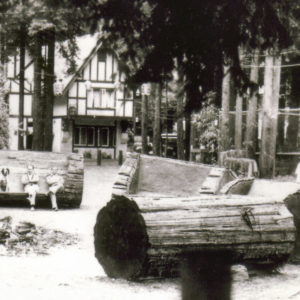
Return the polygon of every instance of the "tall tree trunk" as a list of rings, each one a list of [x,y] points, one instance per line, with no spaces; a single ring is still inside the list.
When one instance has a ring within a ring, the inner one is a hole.
[[[154,123],[153,140],[153,154],[159,156],[161,155],[161,111],[162,91],[162,85],[160,82],[157,86],[157,91],[155,99]]]
[[[276,141],[277,129],[278,107],[279,101],[280,79],[280,68],[278,67],[281,63],[281,57],[274,57],[267,54],[265,61],[264,89],[263,103],[262,108],[263,112],[262,131],[262,138],[260,154],[260,173],[262,177],[269,178],[273,177],[275,174]]]
[[[251,95],[248,99],[247,104],[247,110],[246,133],[246,148],[248,152],[249,157],[255,158],[255,154],[257,145],[257,113],[258,93],[258,89],[256,89]],[[252,65],[253,63],[253,67],[251,68],[250,75],[250,80],[258,85],[259,67],[258,69],[259,59],[258,52],[255,52],[254,55]]]
[[[222,88],[222,108],[221,112],[220,129],[219,150],[222,151],[229,150],[230,148],[230,138],[229,133],[230,135],[229,126],[229,109],[231,92],[230,83],[231,76],[230,73],[230,67],[228,66],[224,66]]]
[[[235,122],[235,149],[242,149],[242,112],[243,98],[238,93],[236,99],[236,103]]]
[[[181,160],[184,160],[184,131],[183,124],[184,110],[183,99],[183,95],[179,95],[177,99],[177,158]]]
[[[142,108],[141,106],[142,112],[142,121],[141,119],[142,125],[142,152],[143,154],[147,154],[148,152],[148,144],[147,140],[148,134],[148,119],[147,115],[148,105],[148,96],[146,95],[142,95]]]
[[[19,109],[18,124],[18,128],[20,129],[24,129],[24,96],[25,66],[25,39],[21,37],[20,42],[20,60],[19,64],[20,68],[19,79]],[[24,150],[24,133],[19,130],[18,131],[18,150]]]
[[[35,38],[34,51],[34,80],[33,103],[33,150],[43,151],[44,147],[44,122],[43,118],[44,114],[43,115],[44,109],[44,100],[42,97],[42,91],[41,89],[42,85],[41,80],[42,82],[42,50],[41,52],[42,46],[41,36],[38,33]]]
[[[191,139],[191,112],[186,112],[185,117],[185,160],[188,161],[189,161],[190,157],[190,153]]]
[[[45,111],[44,146],[44,150],[48,151],[52,151],[53,131],[53,109],[54,95],[53,91],[54,79],[54,68],[55,46],[55,31],[50,31],[47,36],[48,36],[48,59],[46,67],[45,78],[44,90],[45,100]]]
[[[290,73],[291,73],[290,77],[291,81],[291,88],[290,97],[288,97],[288,107],[293,108],[298,108],[299,106],[300,84],[300,72],[299,68],[291,68]],[[287,150],[290,151],[295,151],[297,148],[297,140],[298,136],[300,133],[298,133],[299,124],[299,120],[298,116],[293,115],[289,115],[288,117],[287,138]],[[294,61],[292,61],[292,63],[294,62],[298,63],[298,60]]]
[[[8,119],[9,117],[7,101],[7,91],[5,86],[6,84],[7,79],[6,66],[5,62],[6,60],[6,43],[5,36],[2,32],[0,42],[1,42],[0,49],[1,50],[0,57],[0,149],[3,149],[8,148],[9,136],[9,126]]]

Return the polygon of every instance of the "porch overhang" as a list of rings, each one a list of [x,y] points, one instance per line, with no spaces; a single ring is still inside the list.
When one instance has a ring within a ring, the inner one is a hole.
[[[97,116],[93,117],[87,116],[74,116],[71,118],[74,122],[74,124],[79,125],[100,125],[113,126],[115,125],[115,121],[132,121],[132,117],[128,117],[108,116]]]

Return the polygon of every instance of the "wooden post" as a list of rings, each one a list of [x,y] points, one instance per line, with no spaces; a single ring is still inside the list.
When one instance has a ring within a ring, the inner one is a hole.
[[[100,167],[102,160],[102,154],[101,150],[98,150],[97,153],[97,165],[99,165]]]
[[[157,87],[158,92],[153,94],[155,94],[154,120],[153,139],[153,154],[157,156],[161,156],[161,110],[162,90],[162,85],[160,82],[157,86]],[[157,88],[155,87],[157,85],[153,84],[153,89]]]
[[[119,151],[118,164],[121,165],[123,164],[123,151],[121,150]]]
[[[219,299],[226,300],[231,300],[231,295],[231,255],[230,251],[200,251],[186,256],[182,262],[181,271],[182,293],[182,300],[215,300]]]
[[[231,77],[230,72],[230,66],[224,66],[223,70],[224,76],[223,74],[222,89],[222,103],[220,131],[219,147],[220,151],[230,150],[229,128],[229,115],[230,91],[230,81]]]
[[[136,132],[136,98],[134,98],[133,103],[133,114],[132,118],[133,126],[133,133],[135,136]]]
[[[262,138],[260,154],[260,173],[262,177],[269,178],[273,177],[275,174],[275,167],[276,145],[277,126],[278,110],[279,99],[280,79],[280,71],[281,57],[275,57],[268,54],[265,60],[264,90],[263,102],[262,107],[263,114],[262,127]]]
[[[256,88],[256,90],[252,92],[252,93],[247,100],[247,110],[246,133],[246,148],[248,152],[249,157],[254,158],[256,150],[257,144],[257,109],[258,95],[258,91]],[[253,65],[250,72],[250,80],[254,83],[258,84],[259,67],[258,69],[259,59],[258,52],[255,52],[254,55],[252,63]]]
[[[148,152],[148,143],[147,139],[148,133],[148,123],[147,112],[148,96],[146,95],[142,95],[142,133],[142,152],[143,154],[147,154]]]
[[[183,108],[183,96],[181,95],[179,95],[177,99],[177,158],[181,160],[184,160],[184,139],[183,120],[183,113],[184,115]]]
[[[242,110],[243,98],[238,93],[237,95],[236,99],[236,103],[235,122],[235,149],[241,149],[242,147]]]

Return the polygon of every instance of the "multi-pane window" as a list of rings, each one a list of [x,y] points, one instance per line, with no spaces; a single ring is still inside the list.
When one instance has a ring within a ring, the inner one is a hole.
[[[90,108],[96,109],[99,108],[105,109],[106,108],[112,108],[113,106],[113,98],[114,94],[110,90],[98,88],[93,88],[92,90],[88,92],[87,107]]]
[[[76,126],[74,129],[74,146],[89,147],[112,147],[115,145],[114,134],[114,129],[111,127],[104,127],[94,126],[96,127],[88,126]]]

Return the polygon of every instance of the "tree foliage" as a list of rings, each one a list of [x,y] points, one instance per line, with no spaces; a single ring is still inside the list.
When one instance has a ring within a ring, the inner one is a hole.
[[[248,78],[241,68],[238,52],[240,46],[250,51],[254,49],[283,48],[291,45],[291,39],[289,34],[291,10],[294,2],[287,0],[219,0],[203,1],[193,0],[186,2],[175,0],[109,0],[101,2],[93,1],[89,2],[92,13],[90,20],[90,28],[96,28],[95,24],[99,19],[103,19],[103,28],[107,33],[107,39],[112,43],[123,45],[119,48],[121,58],[131,63],[132,68],[128,70],[132,80],[141,82],[154,81],[160,81],[177,66],[183,73],[185,80],[185,90],[187,94],[187,110],[192,110],[199,107],[204,95],[213,88],[216,78],[216,73],[220,73],[220,68],[224,62],[231,65],[231,70],[237,86],[241,88],[249,86]],[[71,0],[68,2],[80,6],[76,0]]]

